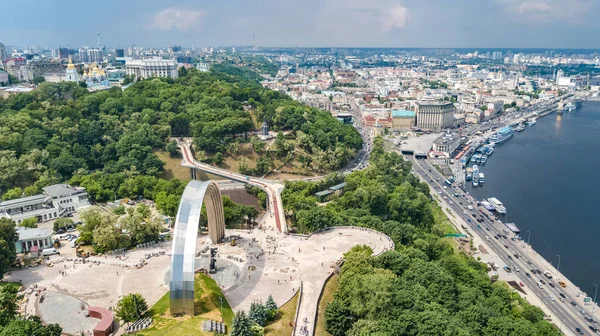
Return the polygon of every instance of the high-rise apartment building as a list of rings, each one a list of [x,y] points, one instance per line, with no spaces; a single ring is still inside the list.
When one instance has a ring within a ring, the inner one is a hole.
[[[88,62],[95,63],[99,63],[103,61],[103,54],[102,50],[98,49],[89,49],[88,52]]]

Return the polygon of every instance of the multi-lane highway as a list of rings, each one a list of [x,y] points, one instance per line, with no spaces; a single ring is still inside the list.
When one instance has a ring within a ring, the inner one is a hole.
[[[594,323],[587,322],[581,312],[581,305],[574,306],[571,302],[577,302],[569,293],[559,286],[555,279],[548,279],[542,274],[534,274],[532,270],[545,271],[534,258],[529,257],[524,243],[518,240],[512,240],[512,234],[507,234],[503,231],[507,227],[496,218],[494,214],[477,205],[475,200],[456,186],[446,186],[444,182],[445,178],[425,160],[417,160],[410,158],[413,163],[413,171],[419,175],[432,189],[432,193],[437,194],[444,207],[451,209],[455,216],[463,220],[468,227],[470,232],[479,236],[482,241],[486,241],[486,236],[491,239],[486,244],[499,258],[503,262],[499,266],[498,272],[507,272],[501,268],[506,265],[510,267],[515,276],[524,284],[523,290],[529,295],[536,295],[552,313],[550,317],[562,330],[566,334],[575,334],[577,326],[587,333],[591,333],[588,325],[599,326]],[[546,283],[539,287],[540,280]],[[521,270],[516,273],[516,266]],[[561,302],[561,294],[565,296]],[[555,287],[549,286],[550,281]]]

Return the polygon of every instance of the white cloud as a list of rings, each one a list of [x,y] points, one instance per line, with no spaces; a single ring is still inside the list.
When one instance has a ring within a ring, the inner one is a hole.
[[[388,12],[383,21],[383,28],[382,26],[384,32],[397,28],[404,29],[407,20],[408,8],[395,4]]]
[[[537,20],[541,20],[567,18],[574,18],[586,14],[593,4],[593,0],[498,0],[504,6],[506,11],[515,13],[524,17]]]
[[[531,2],[527,1],[520,4],[517,10],[519,13],[538,12],[548,12],[552,10],[552,7],[548,4],[544,2]]]
[[[182,8],[171,7],[163,10],[153,15],[150,28],[162,30],[170,30],[189,31],[197,27],[206,13],[201,10],[186,9]]]
[[[323,0],[320,10],[315,22],[315,27],[318,32],[330,34],[345,39],[351,40],[353,36],[360,35],[380,35],[394,29],[404,29],[406,25],[409,14],[409,10],[397,1],[391,0]]]

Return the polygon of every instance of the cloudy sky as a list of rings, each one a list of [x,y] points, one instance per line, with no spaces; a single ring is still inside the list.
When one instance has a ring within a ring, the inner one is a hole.
[[[110,47],[126,47],[134,43],[139,46],[160,47],[177,44],[185,47],[200,46],[251,45],[255,33],[257,46],[415,47],[586,48],[600,48],[600,21],[597,17],[600,12],[600,0],[179,0],[105,0],[101,1],[47,0],[21,0],[17,1],[1,1],[0,43],[19,46],[67,46],[96,45],[96,24],[100,29],[101,43]]]

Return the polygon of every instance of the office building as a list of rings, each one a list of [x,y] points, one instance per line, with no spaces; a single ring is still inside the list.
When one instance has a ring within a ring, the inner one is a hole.
[[[115,57],[117,58],[121,58],[125,57],[125,54],[124,49],[116,49],[115,52]]]
[[[418,102],[416,108],[417,128],[436,130],[453,127],[454,122],[454,115],[456,110],[452,102]]]
[[[416,118],[416,114],[414,111],[406,110],[392,110],[392,128],[398,130],[408,130],[412,129],[415,125]]]
[[[139,78],[162,77],[177,78],[178,76],[177,62],[173,59],[169,60],[157,59],[146,59],[142,60],[127,60],[125,65],[126,75],[132,75],[139,79]]]
[[[59,48],[58,51],[58,57],[61,59],[67,59],[69,56],[69,52],[68,48]]]

